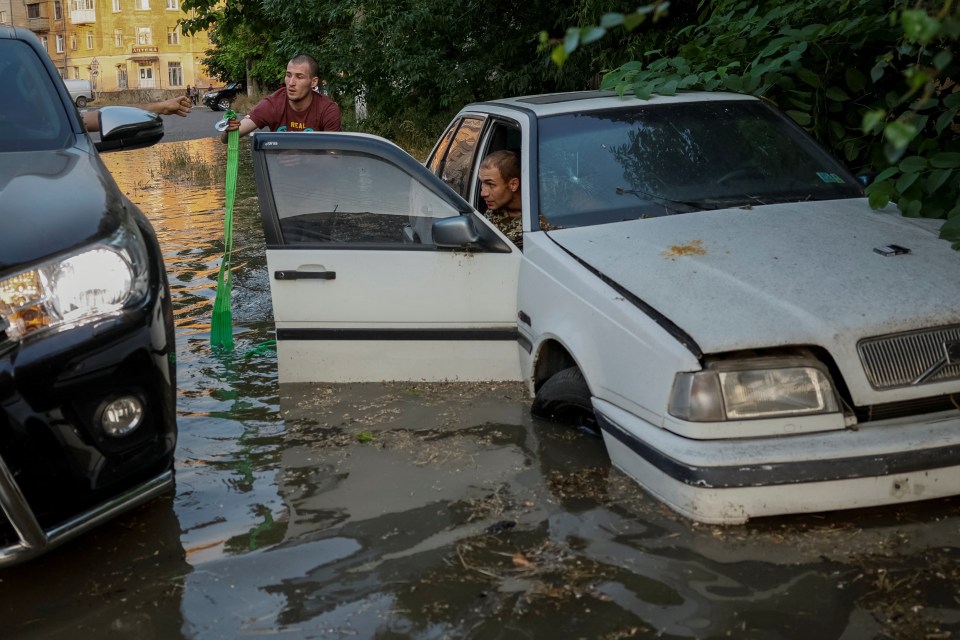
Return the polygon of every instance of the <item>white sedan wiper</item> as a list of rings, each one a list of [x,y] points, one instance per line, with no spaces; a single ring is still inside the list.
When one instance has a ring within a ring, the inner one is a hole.
[[[695,202],[675,200],[656,195],[637,189],[629,189],[622,187],[616,187],[615,192],[619,195],[623,195],[627,194],[634,195],[641,199],[645,199],[655,203],[667,206],[676,205],[686,207],[690,210],[695,211],[701,211],[706,210],[702,205]],[[690,211],[675,211],[679,213],[685,213]]]

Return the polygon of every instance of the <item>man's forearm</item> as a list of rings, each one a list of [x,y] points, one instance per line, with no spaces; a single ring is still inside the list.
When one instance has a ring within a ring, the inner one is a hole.
[[[191,111],[192,105],[189,99],[185,96],[181,96],[162,101],[144,104],[130,105],[161,115],[177,115],[183,117],[187,116]],[[85,129],[89,132],[95,132],[99,131],[99,110],[87,110],[82,113],[82,119]]]
[[[89,132],[95,132],[99,131],[99,118],[98,116],[99,110],[89,110],[82,112],[82,119],[85,129]]]

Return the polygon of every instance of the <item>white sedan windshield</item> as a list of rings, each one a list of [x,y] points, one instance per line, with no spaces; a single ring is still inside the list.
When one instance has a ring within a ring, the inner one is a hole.
[[[862,197],[862,187],[850,173],[786,117],[756,101],[721,101],[690,103],[674,103],[541,118],[538,131],[540,212],[552,226],[572,227],[704,210],[787,202]]]

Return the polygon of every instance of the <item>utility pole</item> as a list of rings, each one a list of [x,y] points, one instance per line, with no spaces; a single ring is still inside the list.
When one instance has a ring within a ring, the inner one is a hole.
[[[68,59],[68,50],[69,46],[67,28],[67,12],[65,4],[65,0],[55,0],[55,3],[60,3],[60,10],[63,28],[63,47],[64,73],[63,75],[64,79],[69,78]]]

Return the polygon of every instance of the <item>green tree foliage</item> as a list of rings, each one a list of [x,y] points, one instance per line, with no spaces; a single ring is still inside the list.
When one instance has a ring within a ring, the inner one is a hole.
[[[960,249],[960,139],[957,115],[960,104],[960,65],[954,54],[960,32],[960,13],[951,0],[920,2],[900,0],[768,0],[764,1],[720,0],[701,3],[698,21],[688,25],[674,25],[675,31],[664,43],[606,73],[601,86],[645,98],[655,93],[670,95],[682,89],[726,90],[759,95],[782,109],[856,171],[877,174],[867,191],[872,206],[879,208],[893,201],[905,215],[947,219],[940,234]],[[553,60],[563,63],[583,43],[597,40],[606,30],[650,14],[650,6],[629,14],[607,14],[596,26],[577,29],[578,39],[569,37],[554,47]]]
[[[180,20],[182,32],[188,35],[201,30],[209,30],[212,47],[207,50],[203,63],[214,76],[225,82],[247,78],[249,65],[249,75],[254,84],[270,81],[267,86],[275,86],[277,76],[281,77],[286,60],[273,48],[273,42],[281,36],[280,25],[271,19],[264,10],[261,2],[253,0],[222,2],[218,0],[182,0],[181,9],[188,16]]]
[[[445,117],[468,101],[513,95],[595,87],[599,82],[599,69],[619,65],[641,52],[629,49],[636,44],[628,33],[613,33],[604,40],[604,47],[582,52],[561,71],[542,54],[541,30],[548,37],[561,37],[568,24],[601,19],[610,0],[505,0],[465,0],[455,3],[442,0],[183,0],[182,6],[189,17],[182,22],[185,33],[209,27],[215,44],[206,61],[225,81],[244,73],[244,63],[252,61],[251,73],[265,86],[275,86],[282,78],[285,61],[295,53],[307,52],[319,60],[323,77],[335,94],[349,97],[362,90],[371,113],[400,122],[405,114],[419,113],[418,121],[440,113]]]

